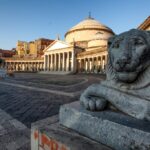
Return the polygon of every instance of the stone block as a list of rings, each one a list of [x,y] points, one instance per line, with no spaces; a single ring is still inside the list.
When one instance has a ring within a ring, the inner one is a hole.
[[[111,150],[111,149],[99,143],[81,135],[74,131],[70,129],[64,127],[59,124],[58,120],[58,116],[56,117],[50,117],[46,119],[40,121],[36,123],[32,124],[31,133],[31,150]],[[57,123],[56,121],[57,119]]]
[[[113,112],[108,110],[100,112],[93,112],[83,109],[79,102],[72,102],[74,103],[63,105],[60,109],[59,118],[60,124],[73,130],[81,134],[98,142],[106,145],[116,150],[150,150],[150,122],[148,121],[143,121],[139,120],[118,112]]]

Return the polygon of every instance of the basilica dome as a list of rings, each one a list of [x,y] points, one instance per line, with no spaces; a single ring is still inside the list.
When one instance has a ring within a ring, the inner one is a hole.
[[[65,34],[65,38],[66,42],[70,43],[75,42],[88,42],[92,40],[93,38],[95,41],[95,38],[98,34],[98,37],[100,32],[101,40],[106,40],[113,35],[114,35],[114,32],[108,27],[102,24],[93,18],[92,19],[89,15],[89,17],[85,19],[73,27]]]

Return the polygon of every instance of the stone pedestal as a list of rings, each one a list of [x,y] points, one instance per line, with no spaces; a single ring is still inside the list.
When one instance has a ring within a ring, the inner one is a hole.
[[[31,134],[31,150],[111,150],[111,149],[99,143],[81,135],[74,131],[70,129],[64,127],[59,124],[57,115],[53,117],[50,117],[46,119],[39,121],[33,124],[32,123]]]
[[[150,150],[150,122],[146,121],[142,121],[128,116],[121,113],[109,111],[95,112],[91,112],[84,109],[80,106],[79,102],[74,102],[72,103],[61,106],[59,117],[60,124],[73,130],[93,140],[111,147],[112,148],[116,150]]]

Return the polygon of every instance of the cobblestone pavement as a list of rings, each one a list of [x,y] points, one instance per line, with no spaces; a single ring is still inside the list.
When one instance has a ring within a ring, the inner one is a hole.
[[[74,101],[79,99],[79,95],[75,96],[70,95],[77,92],[82,92],[85,88],[89,86],[90,84],[99,82],[101,78],[98,76],[88,75],[90,76],[84,75],[78,75],[60,76],[48,75],[28,74],[24,74],[16,74],[16,77],[14,78],[4,80],[0,80],[0,150],[30,150],[30,131],[31,123],[54,115],[58,114],[60,105]],[[59,81],[62,84],[58,84]],[[48,84],[47,82],[48,79]],[[51,92],[54,91],[56,92]],[[67,93],[65,94],[62,93]]]
[[[30,129],[29,129],[23,124],[17,120],[12,117],[8,114],[2,110],[0,108],[0,150],[29,150],[30,148]]]
[[[89,86],[89,85],[93,83],[97,83],[100,82],[101,79],[105,79],[104,75],[86,75],[82,74],[78,75],[55,75],[37,74],[30,73],[28,74],[18,73],[17,75],[16,73],[14,78],[9,78],[5,80],[12,83],[16,83],[25,85],[35,87],[45,88],[48,89],[59,90],[69,92],[75,92],[83,90]]]

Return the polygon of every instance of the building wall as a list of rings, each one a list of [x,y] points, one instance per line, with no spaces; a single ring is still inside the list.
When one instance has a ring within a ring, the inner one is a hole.
[[[32,55],[37,56],[37,51],[35,42],[30,42],[29,45],[29,54]]]
[[[146,31],[150,30],[150,26],[148,27],[144,30],[148,30]]]
[[[96,39],[98,40],[92,40],[88,42],[88,47],[102,46],[107,46],[107,40],[100,40]]]
[[[55,45],[54,49],[53,51],[45,52],[44,55],[44,60],[40,61],[41,60],[36,60],[32,58],[28,61],[16,58],[15,60],[11,59],[6,61],[6,67],[8,68],[12,68],[16,71],[21,70],[28,70],[32,71],[34,70],[41,71],[39,70],[52,71],[71,71],[75,72],[94,73],[105,73],[105,70],[107,62],[107,40],[111,35],[112,37],[113,33],[102,30],[96,29],[98,30],[92,29],[84,29],[80,30],[77,30],[72,32],[68,32],[66,36],[66,42],[71,43],[67,45],[73,45],[70,47],[63,48],[59,45]],[[28,42],[18,41],[17,44],[17,50],[19,56],[23,55],[24,56],[29,53],[28,52],[28,50],[30,55],[36,55],[37,57],[42,58],[43,50],[49,45],[53,42],[53,40],[45,39],[38,39],[34,41],[29,43]],[[150,30],[150,17],[148,17],[148,19],[141,24],[138,29],[145,30]]]
[[[24,41],[18,41],[17,44],[17,49],[16,47],[17,53],[19,56],[24,56],[27,52],[29,49],[29,43]]]
[[[18,41],[17,44],[17,52],[18,56],[25,56],[29,54],[32,55],[36,57],[36,56],[40,56],[43,55],[43,50],[50,44],[55,40],[46,39],[42,38],[40,39],[38,39],[34,41],[29,42],[23,41]]]
[[[103,38],[106,39],[107,39],[113,35],[114,34],[104,31],[102,31],[98,29],[97,30],[95,29],[91,30],[93,29],[88,30],[88,29],[86,30],[80,30],[71,32],[67,34],[65,39],[66,41],[66,42],[70,43],[80,41],[88,41],[92,40],[92,39],[95,35],[96,33],[101,32],[103,34]]]
[[[138,29],[143,30],[147,30],[145,31],[150,30],[150,16],[148,17],[144,20],[144,22],[139,25]]]
[[[36,40],[35,43],[36,45],[35,46],[37,50],[37,55],[43,55],[43,53],[44,55],[43,50],[51,44],[54,40],[46,39],[41,38],[41,39]]]

